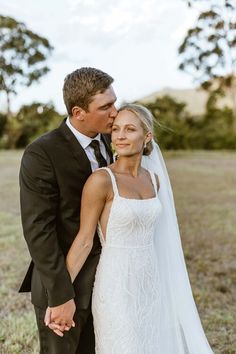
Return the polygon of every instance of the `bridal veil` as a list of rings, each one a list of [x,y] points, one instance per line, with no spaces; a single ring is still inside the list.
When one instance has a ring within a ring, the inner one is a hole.
[[[142,163],[143,167],[152,171],[158,175],[160,182],[160,189],[158,194],[163,208],[162,214],[158,219],[155,236],[155,247],[159,269],[160,287],[159,291],[160,295],[160,307],[159,312],[160,330],[158,334],[160,353],[167,354],[212,354],[213,352],[209,345],[202,327],[193,296],[185,263],[181,242],[175,208],[172,190],[167,170],[159,146],[153,141],[154,148],[150,156],[143,156]]]

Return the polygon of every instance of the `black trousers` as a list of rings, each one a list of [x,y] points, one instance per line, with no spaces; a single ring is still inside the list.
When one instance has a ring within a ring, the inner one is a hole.
[[[76,326],[68,331],[64,332],[64,336],[60,337],[47,327],[45,326],[44,321],[45,311],[35,306],[35,311],[39,335],[40,347],[40,354],[95,354],[95,341],[92,316],[90,308],[86,309],[81,309],[77,310],[75,314],[74,319]]]

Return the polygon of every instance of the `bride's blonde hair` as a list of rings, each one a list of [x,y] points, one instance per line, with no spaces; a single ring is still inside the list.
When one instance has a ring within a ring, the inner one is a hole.
[[[141,105],[137,104],[125,104],[120,107],[119,112],[125,110],[132,112],[140,121],[145,133],[152,132],[153,134],[153,116],[151,112],[145,107]],[[153,149],[153,144],[152,140],[147,143],[147,144],[143,151],[143,155],[150,155],[150,154]]]

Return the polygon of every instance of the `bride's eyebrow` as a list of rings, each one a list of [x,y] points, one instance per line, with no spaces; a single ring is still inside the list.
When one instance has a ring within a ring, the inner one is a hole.
[[[133,124],[131,123],[123,125],[126,127],[131,126],[135,128],[137,127]],[[119,127],[121,126],[117,124],[113,124],[112,128],[113,127],[116,127],[114,126]]]

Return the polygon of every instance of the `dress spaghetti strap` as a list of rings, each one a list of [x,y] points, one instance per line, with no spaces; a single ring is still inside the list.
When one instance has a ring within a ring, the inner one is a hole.
[[[154,172],[153,172],[149,170],[148,171],[151,177],[152,183],[154,187],[154,189],[156,196],[158,195],[157,184],[156,178]]]
[[[115,177],[110,168],[106,167],[103,167],[99,169],[101,169],[106,170],[110,176],[112,184],[112,185],[114,196],[118,196],[119,194],[117,185]]]

